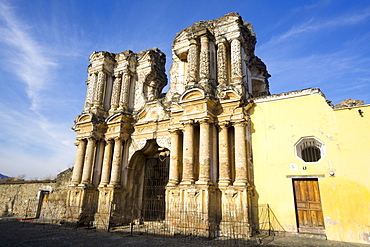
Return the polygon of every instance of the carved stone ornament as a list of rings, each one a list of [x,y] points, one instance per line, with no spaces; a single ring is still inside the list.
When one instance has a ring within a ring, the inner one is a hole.
[[[138,140],[132,139],[129,149],[129,155],[128,160],[130,160],[133,154],[137,151],[143,149],[147,141],[146,139],[140,139]]]
[[[217,55],[217,59],[218,77],[218,82],[221,84],[226,83],[227,79],[227,67],[226,60],[226,48],[224,43],[219,43],[218,46]]]
[[[229,201],[233,201],[238,195],[238,192],[235,190],[227,190],[224,192],[226,197],[227,197]]]
[[[156,138],[157,144],[161,147],[163,147],[168,149],[171,150],[171,140],[170,136],[159,136]]]
[[[199,190],[195,189],[189,189],[185,191],[187,192],[187,193],[190,197],[194,198],[198,196],[199,194]]]
[[[242,78],[242,66],[241,51],[241,47],[240,40],[238,39],[234,39],[231,43],[231,65],[232,77],[235,78]]]

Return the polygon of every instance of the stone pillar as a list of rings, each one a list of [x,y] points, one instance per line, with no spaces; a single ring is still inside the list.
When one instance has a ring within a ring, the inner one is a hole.
[[[210,184],[210,171],[211,161],[210,142],[211,144],[210,135],[210,123],[206,120],[201,120],[200,123],[200,140],[199,167],[199,180],[195,183],[200,184]]]
[[[170,168],[168,185],[166,186],[174,186],[178,184],[179,180],[179,167],[180,163],[179,159],[180,153],[179,154],[180,138],[180,131],[178,130],[172,130],[170,131],[171,135],[171,145],[170,164]]]
[[[239,122],[234,125],[235,131],[235,180],[234,185],[247,185],[248,181],[247,172],[247,160],[246,139],[246,122]]]
[[[87,90],[85,104],[85,109],[86,109],[90,108],[93,104],[93,99],[94,91],[96,80],[96,74],[94,73],[92,73],[89,77],[87,84],[88,85]]]
[[[86,148],[86,141],[83,139],[82,139],[78,141],[77,145],[77,149],[74,167],[71,181],[71,185],[77,185],[80,183],[82,175],[82,171],[84,163],[84,160]]]
[[[113,141],[114,140],[110,139],[106,141],[106,143],[104,153],[103,163],[102,174],[100,182],[99,187],[103,187],[107,185],[109,182],[111,168],[112,162],[112,155],[113,145]]]
[[[183,155],[183,174],[181,184],[193,184],[195,179],[194,178],[194,128],[193,123],[190,121],[184,124],[184,134]]]
[[[122,156],[122,147],[123,149],[122,139],[120,138],[115,138],[114,150],[113,157],[111,174],[109,186],[114,187],[120,187],[121,170]]]
[[[227,82],[227,62],[226,51],[226,47],[225,43],[221,42],[222,43],[218,43],[217,56],[217,66],[218,82],[220,85],[228,83]]]
[[[103,71],[99,71],[98,74],[98,78],[96,84],[94,95],[94,106],[102,108],[103,106],[104,92],[106,81],[106,75]]]
[[[242,82],[243,75],[242,70],[242,66],[241,49],[241,45],[240,38],[236,38],[231,41],[231,70],[232,82],[235,83],[241,84]]]
[[[131,77],[129,72],[124,72],[122,76],[122,81],[121,92],[120,96],[119,109],[126,110],[128,110],[130,93],[131,81]]]
[[[120,74],[117,74],[113,83],[112,95],[111,102],[110,111],[113,112],[116,110],[119,104],[120,99],[121,89],[122,79]]]
[[[206,36],[202,36],[200,40],[201,45],[200,60],[200,78],[202,82],[207,83],[210,77],[210,61],[209,42],[209,38]]]
[[[219,126],[220,127],[219,138],[219,183],[218,181],[219,186],[226,186],[230,185],[231,181],[230,175],[231,177],[230,162],[229,155],[228,134],[228,128],[226,123],[220,123]]]
[[[190,45],[188,54],[187,58],[188,64],[188,79],[187,77],[188,84],[192,85],[196,83],[197,83],[198,75],[198,47],[197,42],[195,39],[191,39],[193,40],[190,40]]]
[[[87,184],[87,185],[91,183],[91,174],[92,168],[94,164],[95,151],[96,147],[96,142],[95,138],[91,137],[89,137],[88,140],[86,151],[84,164],[82,178],[81,184]]]

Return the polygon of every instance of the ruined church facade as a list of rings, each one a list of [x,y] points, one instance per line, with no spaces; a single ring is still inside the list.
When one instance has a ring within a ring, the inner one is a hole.
[[[231,13],[215,20],[198,22],[177,34],[172,45],[172,55],[173,63],[170,70],[171,82],[167,94],[160,93],[167,83],[165,71],[165,55],[157,48],[135,53],[130,50],[116,54],[103,51],[91,53],[88,72],[86,100],[82,113],[77,117],[73,128],[77,135],[76,141],[77,151],[67,199],[67,207],[70,219],[93,221],[96,226],[103,228],[108,224],[123,224],[133,220],[163,220],[180,228],[186,223],[180,215],[185,212],[198,212],[194,217],[205,232],[216,227],[222,229],[231,217],[234,221],[244,223],[241,232],[247,236],[251,231],[251,195],[254,186],[250,120],[249,112],[251,105],[250,98],[269,94],[268,75],[265,64],[253,53],[257,39],[250,23],[245,22],[237,13]]]

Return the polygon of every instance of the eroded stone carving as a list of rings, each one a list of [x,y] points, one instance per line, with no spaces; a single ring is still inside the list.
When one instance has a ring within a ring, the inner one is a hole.
[[[204,232],[216,228],[216,215],[229,215],[232,221],[247,220],[238,216],[236,208],[249,208],[250,199],[246,192],[250,187],[248,175],[252,167],[250,154],[247,150],[246,137],[249,133],[247,101],[250,95],[269,94],[267,79],[269,75],[263,62],[253,54],[256,40],[251,24],[244,22],[237,13],[231,13],[215,20],[198,22],[178,33],[174,39],[172,52],[173,64],[170,69],[171,85],[165,96],[160,94],[167,82],[165,71],[165,56],[157,47],[137,53],[128,50],[117,54],[106,52],[93,52],[90,57],[85,107],[81,115],[77,117],[74,129],[77,134],[78,147],[69,196],[70,207],[81,213],[77,218],[84,218],[91,201],[97,205],[98,210],[96,218],[106,215],[115,215],[107,221],[118,223],[126,223],[129,219],[144,217],[143,197],[152,194],[145,190],[150,181],[143,182],[149,175],[148,169],[167,186],[155,191],[160,196],[154,199],[167,204],[163,217],[171,216],[167,223],[176,225],[181,228],[179,212],[190,211],[196,215],[190,218],[205,226]],[[244,234],[250,230],[248,223],[238,234]],[[158,165],[162,165],[161,172],[156,170]],[[219,230],[227,232],[227,228],[222,229],[222,223]],[[108,206],[114,201],[115,207]]]

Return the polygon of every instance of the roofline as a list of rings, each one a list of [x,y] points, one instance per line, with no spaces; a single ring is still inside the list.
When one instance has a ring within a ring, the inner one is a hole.
[[[291,99],[295,98],[304,97],[310,96],[318,94],[324,98],[325,100],[326,98],[325,96],[319,88],[309,88],[307,89],[299,90],[283,93],[264,96],[253,98],[252,99],[254,103],[264,103],[276,101]]]

